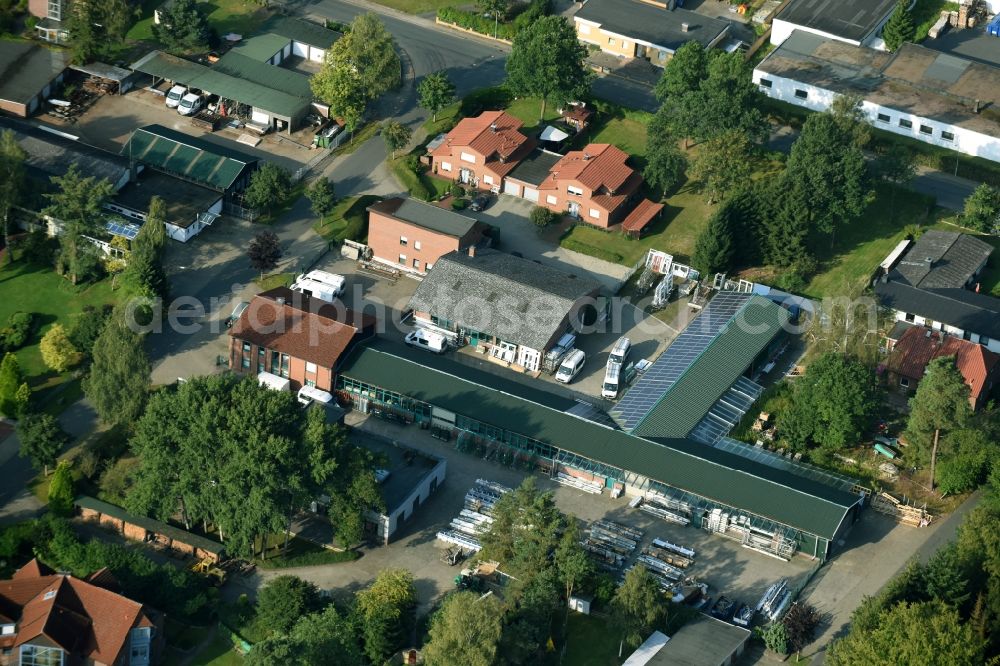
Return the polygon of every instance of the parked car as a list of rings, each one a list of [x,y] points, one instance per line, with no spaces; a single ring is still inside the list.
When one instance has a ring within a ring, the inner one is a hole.
[[[586,360],[586,353],[582,350],[576,349],[567,355],[560,365],[555,376],[556,381],[562,383],[570,383],[580,372]]]
[[[490,203],[490,195],[483,193],[474,197],[469,208],[475,212],[480,212],[486,210]]]
[[[176,108],[179,104],[184,96],[189,92],[186,86],[176,85],[171,88],[167,93],[165,103],[168,108]]]
[[[246,301],[241,301],[235,305],[230,315],[226,321],[226,327],[231,328],[250,304]]]
[[[179,113],[186,116],[195,114],[201,110],[204,106],[205,102],[202,96],[192,93],[188,93],[183,96],[177,107]]]

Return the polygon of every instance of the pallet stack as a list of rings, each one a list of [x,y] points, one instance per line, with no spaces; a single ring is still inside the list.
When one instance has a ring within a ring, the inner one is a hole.
[[[871,499],[871,507],[875,510],[890,516],[904,524],[917,527],[923,527],[929,525],[933,518],[926,510],[926,506],[919,507],[905,504],[888,493],[883,491],[873,495]]]
[[[509,487],[487,480],[477,479],[476,484],[466,493],[464,507],[456,517],[450,522],[448,530],[439,531],[436,535],[439,540],[477,552],[482,548],[478,535],[489,528],[493,520],[491,516],[493,505],[505,494],[512,491]]]
[[[612,522],[603,520],[594,522],[590,527],[589,535],[582,543],[583,548],[593,555],[606,569],[619,569],[636,548],[643,535],[642,531]]]
[[[562,485],[578,489],[591,494],[602,494],[604,486],[602,482],[590,481],[563,473],[559,471],[555,480]]]

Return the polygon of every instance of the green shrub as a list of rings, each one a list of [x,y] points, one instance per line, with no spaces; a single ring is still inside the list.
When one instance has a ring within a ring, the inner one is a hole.
[[[453,210],[460,211],[465,209],[468,204],[467,200],[460,198],[456,198],[451,201],[451,206]]]
[[[464,187],[457,183],[454,183],[449,186],[449,191],[450,195],[456,198],[460,198],[466,196],[466,191]]]
[[[502,22],[496,25],[494,19],[483,16],[481,12],[463,10],[451,7],[445,7],[438,10],[437,16],[441,21],[453,24],[461,28],[468,29],[490,37],[496,35],[499,39],[512,40],[517,30],[514,23]]]
[[[555,221],[556,217],[555,213],[549,209],[543,206],[535,206],[531,211],[529,217],[532,223],[539,227],[545,227]]]
[[[407,157],[399,160],[391,161],[390,168],[405,189],[410,193],[411,197],[425,201],[430,201],[432,197],[430,192],[421,179],[418,173],[411,169],[407,163]]]
[[[24,346],[28,340],[32,332],[34,316],[30,313],[20,312],[13,312],[8,319],[7,326],[0,331],[0,351],[14,351]]]

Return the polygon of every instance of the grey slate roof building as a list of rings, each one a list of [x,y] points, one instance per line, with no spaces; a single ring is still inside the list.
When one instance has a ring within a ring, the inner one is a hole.
[[[699,42],[707,48],[717,43],[729,28],[729,22],[680,8],[668,10],[637,0],[587,0],[581,9],[574,15],[574,19],[598,25],[604,30],[653,46],[675,51],[687,42],[694,41]]]
[[[1000,340],[1000,299],[987,295],[960,288],[942,289],[920,289],[901,282],[890,281],[878,281],[875,285],[874,291],[880,303],[885,307],[901,312],[914,314],[933,322],[938,322],[996,340]]]
[[[417,289],[409,305],[417,312],[424,312],[463,328],[482,332],[506,341],[541,351],[547,350],[565,330],[566,325],[575,318],[584,316],[583,308],[593,304],[601,286],[596,281],[508,254],[490,250],[481,250],[472,256],[456,252],[442,256]]]
[[[394,197],[369,206],[367,210],[388,215],[432,231],[456,237],[463,237],[476,226],[486,226],[476,220],[449,210],[410,198]]]
[[[890,279],[894,279],[922,289],[937,289],[962,288],[969,284],[986,264],[993,249],[991,245],[976,237],[966,234],[936,230],[931,230],[924,233],[899,261],[895,268],[895,275],[890,275]]]
[[[862,42],[879,28],[897,4],[897,0],[792,0],[774,17],[775,21],[786,22],[798,27],[854,42]]]

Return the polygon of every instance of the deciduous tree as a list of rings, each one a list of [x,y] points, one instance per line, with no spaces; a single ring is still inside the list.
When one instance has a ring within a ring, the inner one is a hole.
[[[392,653],[401,648],[404,632],[412,623],[412,615],[416,602],[416,592],[413,582],[413,576],[409,571],[402,569],[388,569],[380,572],[372,584],[358,593],[355,598],[356,610],[364,639],[365,653],[373,663],[383,663]]]
[[[165,45],[168,50],[179,51],[188,51],[207,47],[209,40],[210,32],[206,17],[198,6],[196,0],[177,0],[163,6],[160,10],[161,18],[160,22],[152,24],[152,30],[154,38]]]
[[[505,571],[515,576],[530,575],[547,567],[549,555],[557,545],[563,522],[562,516],[556,507],[551,492],[539,492],[533,477],[527,477],[515,491],[504,494],[493,507],[492,515],[493,519],[489,529],[481,537],[484,557],[504,563]]]
[[[964,225],[981,232],[995,235],[1000,233],[1000,189],[982,182],[965,201],[961,219]]]
[[[753,158],[754,148],[745,132],[738,130],[731,130],[718,135],[708,140],[700,146],[697,154],[691,164],[688,175],[700,182],[710,204],[726,198],[730,193],[748,185],[753,172]]]
[[[312,583],[292,575],[282,575],[268,581],[261,589],[257,598],[257,624],[272,634],[287,634],[301,617],[319,609],[322,603],[318,588]]]
[[[324,177],[319,177],[306,189],[306,195],[311,204],[312,211],[319,217],[324,217],[332,212],[336,204],[336,197],[333,183],[328,179]]]
[[[50,327],[40,342],[40,351],[43,361],[47,367],[56,372],[62,373],[78,363],[80,359],[80,354],[73,345],[62,324],[56,323]]]
[[[590,70],[585,67],[586,49],[578,40],[573,27],[561,16],[552,15],[543,17],[519,32],[514,39],[506,65],[507,80],[506,84],[514,95],[537,97],[541,98],[540,118],[544,119],[546,104],[551,98],[563,102],[584,94],[588,90],[592,76]]]
[[[627,572],[623,582],[616,592],[612,602],[613,620],[621,633],[623,642],[633,647],[637,646],[656,623],[666,617],[666,602],[658,583],[643,565],[638,564]]]
[[[930,460],[930,485],[933,490],[935,483],[935,467],[941,434],[963,426],[971,414],[969,399],[970,389],[955,364],[955,356],[935,358],[928,364],[915,394],[910,401],[911,412],[907,424],[906,436],[920,462]]]
[[[45,413],[26,414],[18,421],[17,432],[20,443],[20,456],[29,458],[33,466],[37,469],[41,469],[47,477],[49,467],[55,465],[57,458],[68,438],[53,415]]]
[[[24,376],[16,356],[12,352],[7,352],[0,363],[0,412],[9,417],[13,418],[17,416],[17,406],[16,395],[19,387],[24,381]]]
[[[63,460],[57,465],[50,482],[47,496],[49,509],[56,515],[67,516],[72,513],[75,496],[71,464],[68,460]]]
[[[662,192],[662,196],[666,196],[667,192],[681,181],[687,164],[687,160],[679,148],[677,137],[673,135],[664,115],[658,112],[650,122],[647,135],[646,164],[643,170],[643,176],[648,183]]]
[[[700,85],[708,76],[709,53],[701,43],[693,40],[685,43],[677,49],[672,58],[666,64],[654,90],[656,97],[661,103],[672,97],[681,97],[699,89]]]
[[[276,267],[283,253],[278,236],[270,231],[265,231],[258,234],[252,239],[248,248],[248,255],[251,266],[261,274],[261,280],[265,272],[272,270]]]
[[[268,211],[284,202],[289,196],[291,189],[291,176],[287,170],[280,166],[271,162],[266,162],[252,174],[249,184],[244,193],[244,200],[250,207]]]
[[[566,607],[566,613],[564,617],[564,627],[568,620],[568,616],[571,598],[575,589],[592,575],[594,570],[593,562],[581,546],[582,538],[580,534],[579,525],[575,518],[569,517],[568,522],[554,553],[554,562],[556,566],[558,576],[564,587]]]
[[[131,329],[125,321],[124,313],[116,312],[108,321],[95,342],[89,375],[83,381],[84,393],[103,422],[110,425],[120,425],[130,428],[141,416],[146,402],[150,381],[151,367],[143,346],[143,337]]]
[[[10,214],[12,207],[18,203],[23,195],[22,189],[24,184],[26,152],[17,142],[15,134],[12,130],[7,129],[0,132],[0,222],[3,226],[3,233],[4,245],[8,262],[14,259],[10,243],[10,235],[13,225]]]
[[[424,645],[423,654],[426,666],[452,666],[459,663],[465,666],[493,666],[502,630],[503,608],[494,595],[482,598],[472,592],[460,591],[447,596],[441,607],[432,618],[429,633],[429,641]]]
[[[391,158],[394,159],[397,151],[406,147],[410,140],[412,135],[410,128],[397,121],[388,121],[382,125],[382,136],[387,149],[391,151]]]
[[[439,111],[454,101],[455,97],[455,87],[443,70],[427,74],[417,86],[418,99],[420,106],[432,112],[432,121],[436,121],[436,116]]]

